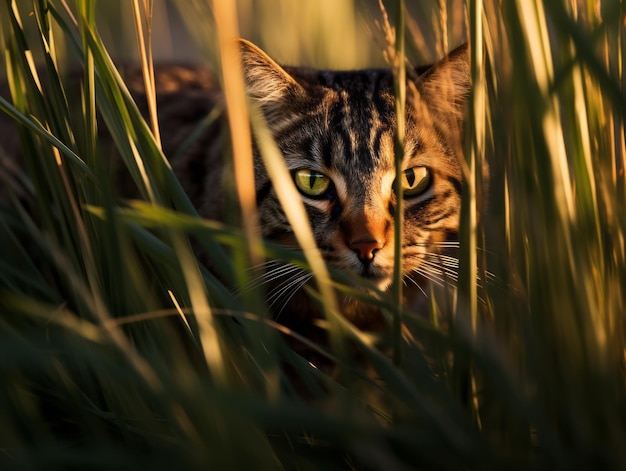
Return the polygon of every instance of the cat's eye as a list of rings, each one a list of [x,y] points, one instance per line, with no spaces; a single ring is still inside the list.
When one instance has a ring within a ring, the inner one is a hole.
[[[305,195],[314,198],[320,198],[325,196],[331,185],[331,181],[329,177],[319,172],[308,169],[300,169],[293,172],[294,181],[299,191]]]
[[[420,166],[416,166],[403,171],[401,179],[404,197],[413,197],[421,194],[429,188],[431,181],[431,175],[428,168]]]

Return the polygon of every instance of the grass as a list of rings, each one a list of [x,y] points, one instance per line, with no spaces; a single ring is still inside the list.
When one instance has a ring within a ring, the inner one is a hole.
[[[472,86],[465,137],[466,167],[457,292],[429,294],[433,321],[401,308],[395,296],[368,299],[404,320],[403,336],[391,339],[397,353],[392,360],[375,349],[370,338],[344,322],[333,307],[331,282],[303,223],[298,238],[307,249],[301,255],[256,239],[253,226],[200,220],[160,150],[156,122],[146,124],[132,101],[101,37],[94,1],[61,2],[39,0],[27,5],[3,0],[0,11],[4,66],[13,100],[0,100],[0,109],[19,122],[24,164],[11,175],[3,165],[0,222],[0,459],[3,469],[151,467],[287,468],[566,469],[577,468],[623,469],[626,465],[625,323],[626,259],[626,175],[624,171],[624,7],[620,1],[467,1],[467,34],[472,44]],[[337,54],[337,37],[360,30],[353,11],[367,7],[366,23],[375,32],[376,2],[305,3],[315,14],[349,26],[318,37],[281,38],[262,2],[242,1],[238,18],[215,8],[219,32],[203,2],[190,2],[179,11],[226,83],[239,82],[225,38],[253,22],[242,11],[262,11],[256,35],[269,50],[280,39],[291,62],[317,56],[321,64],[363,65],[365,54],[373,64],[383,55],[373,46]],[[284,329],[266,316],[261,289],[239,297],[226,285],[250,286],[249,264],[266,255],[313,268],[322,289],[312,296],[326,306],[334,341],[330,348],[310,345],[343,363],[345,373],[336,380],[302,360],[279,335]],[[407,54],[426,58],[457,40],[465,26],[449,25],[455,9],[440,1],[424,2],[425,22],[399,8],[402,2],[386,2],[397,34],[407,27]],[[284,201],[294,200],[282,162],[255,111],[236,105],[229,107],[230,125],[246,130],[250,111],[253,133]],[[106,128],[141,197],[127,206],[117,202],[107,150],[98,136]],[[144,40],[143,70],[150,81],[150,3],[134,2],[134,32]],[[251,208],[245,193],[249,146],[234,150],[237,164],[235,194],[243,214]],[[191,237],[220,262],[219,278],[206,270],[193,256]],[[67,62],[80,64],[84,84],[77,94],[62,70]],[[310,400],[303,400],[286,379],[285,364],[299,376]],[[366,373],[344,353],[354,343],[371,365]],[[243,94],[241,81],[228,92],[230,104]],[[278,15],[289,14],[294,5],[276,0]],[[298,204],[287,210],[291,219],[303,217]],[[44,70],[49,91],[40,90]]]

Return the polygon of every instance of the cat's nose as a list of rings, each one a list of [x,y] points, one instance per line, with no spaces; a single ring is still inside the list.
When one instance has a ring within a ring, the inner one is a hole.
[[[370,262],[374,257],[376,252],[383,247],[383,242],[379,240],[370,239],[360,240],[351,241],[349,245],[350,249],[354,251],[362,262]]]

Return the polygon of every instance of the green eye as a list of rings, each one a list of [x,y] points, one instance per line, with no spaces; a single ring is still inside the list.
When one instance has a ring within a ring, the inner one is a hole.
[[[329,188],[331,184],[330,178],[323,174],[310,169],[301,169],[295,171],[293,175],[296,186],[304,195],[312,197],[321,197]]]
[[[431,180],[431,175],[429,170],[425,167],[417,166],[418,167],[413,167],[404,171],[401,178],[404,195],[407,197],[412,197],[420,195],[429,187]]]

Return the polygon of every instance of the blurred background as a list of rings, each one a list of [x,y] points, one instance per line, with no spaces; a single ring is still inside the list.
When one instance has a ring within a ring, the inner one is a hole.
[[[291,65],[305,65],[322,68],[347,69],[385,65],[382,53],[384,42],[381,32],[375,26],[381,19],[379,0],[237,0],[241,36],[254,42],[279,62]],[[155,60],[197,61],[212,61],[214,49],[212,18],[209,1],[192,0],[184,2],[172,0],[154,0],[153,5],[153,51]],[[409,50],[409,58],[417,64],[432,62],[435,58],[443,55],[444,34],[451,49],[465,40],[465,2],[461,0],[428,0],[406,2],[409,12],[407,26],[414,42],[419,46],[419,51],[414,48]],[[138,51],[128,46],[136,43],[131,2],[123,0],[99,1],[97,18],[103,38],[113,56],[125,60],[138,60]],[[396,12],[395,3],[387,6],[392,23]],[[447,18],[444,31],[441,18]]]

